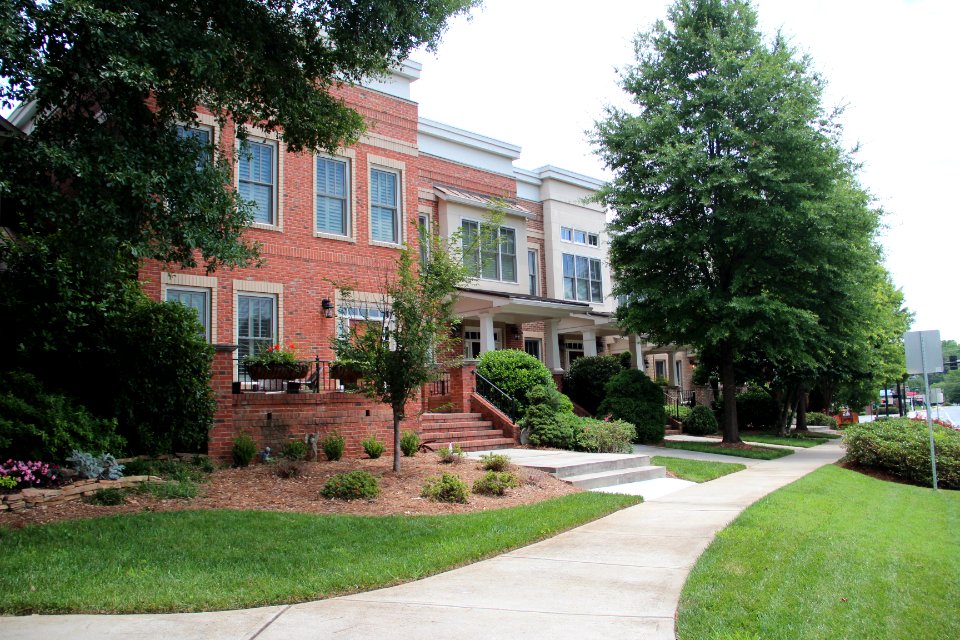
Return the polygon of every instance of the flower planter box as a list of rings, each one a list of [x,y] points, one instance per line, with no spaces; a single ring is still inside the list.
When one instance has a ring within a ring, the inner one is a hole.
[[[304,378],[309,370],[309,363],[275,364],[254,364],[252,363],[245,366],[247,375],[253,380],[292,380]]]

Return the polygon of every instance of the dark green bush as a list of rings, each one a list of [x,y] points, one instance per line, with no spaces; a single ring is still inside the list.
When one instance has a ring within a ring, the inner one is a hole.
[[[160,303],[142,300],[125,312],[111,314],[108,324],[110,353],[105,357],[103,377],[99,382],[106,383],[98,393],[104,392],[112,396],[112,415],[116,416],[120,433],[127,441],[129,452],[150,454],[205,451],[209,430],[214,422],[215,402],[210,385],[213,348],[199,332],[195,312],[178,304]]]
[[[771,395],[762,389],[751,388],[737,395],[737,421],[740,429],[771,429],[777,426],[778,415],[779,411],[777,403]],[[718,403],[718,415],[723,415],[723,404],[722,399]]]
[[[337,432],[333,431],[320,439],[320,445],[329,461],[336,461],[341,459],[345,449],[345,438]]]
[[[569,397],[557,390],[556,386],[552,382],[546,385],[539,385],[529,390],[527,396],[528,406],[541,404],[546,405],[558,413],[572,413],[574,409],[573,404]]]
[[[627,369],[614,376],[605,386],[605,398],[599,409],[599,415],[610,415],[617,419],[623,420],[634,425],[637,433],[637,442],[650,444],[662,441],[665,433],[666,416],[663,403],[663,389],[653,382],[641,371],[634,369]]]
[[[307,453],[307,445],[303,440],[297,439],[292,439],[285,442],[283,445],[281,453],[282,457],[292,461],[305,460]]]
[[[197,483],[205,482],[214,469],[213,464],[207,456],[197,456],[190,462],[177,459],[134,459],[125,463],[124,473],[128,476],[155,476],[168,480]]]
[[[367,471],[356,470],[351,472],[336,474],[328,478],[321,490],[321,495],[325,498],[346,500],[363,499],[374,499],[380,494],[379,480]]]
[[[180,480],[182,481],[156,482],[144,482],[139,484],[134,490],[138,493],[148,495],[161,500],[178,499],[188,499],[196,497],[198,492],[196,483],[188,480]]]
[[[2,459],[41,460],[62,463],[73,450],[122,452],[125,440],[117,434],[115,421],[96,417],[83,406],[64,395],[49,393],[33,375],[22,372],[2,372],[0,376],[0,453]]]
[[[563,379],[563,388],[565,393],[575,402],[592,414],[596,414],[598,408],[604,397],[606,383],[614,376],[624,370],[619,357],[613,356],[594,356],[578,358],[570,366]]]
[[[515,474],[508,472],[499,472],[490,470],[483,477],[475,481],[473,485],[473,493],[485,495],[502,496],[508,488],[514,488],[519,486],[519,479]]]
[[[466,503],[469,491],[467,485],[457,476],[447,473],[443,473],[438,477],[431,477],[427,479],[422,488],[421,496],[438,502],[457,503]]]
[[[502,454],[495,454],[491,453],[481,455],[480,459],[482,468],[489,471],[496,471],[500,472],[505,471],[510,467],[510,460],[509,456]]]
[[[458,464],[464,459],[465,453],[459,445],[452,442],[450,447],[440,447],[436,452],[441,463],[450,464]]]
[[[636,439],[636,431],[634,425],[620,420],[614,420],[606,421],[583,417],[575,417],[576,448],[583,451],[605,453],[627,453],[632,451],[631,443]]]
[[[85,500],[91,504],[102,506],[117,506],[125,503],[125,491],[120,488],[113,487],[96,490],[92,495],[87,497]]]
[[[256,443],[250,435],[245,433],[239,435],[235,438],[232,450],[232,455],[234,466],[241,467],[246,467],[252,462],[257,453],[257,447]]]
[[[928,429],[925,421],[898,418],[851,425],[845,431],[843,443],[847,450],[846,461],[887,472],[909,482],[924,486],[932,485]],[[934,426],[934,435],[939,487],[946,489],[960,489],[960,432],[947,427]]]
[[[419,449],[421,442],[419,435],[415,432],[411,430],[401,432],[400,447],[403,455],[409,457],[414,456]]]
[[[539,385],[553,385],[552,375],[545,365],[539,360],[523,351],[512,349],[490,351],[482,354],[476,369],[477,373],[487,379],[500,389],[517,400],[521,407],[521,413],[529,403],[527,395],[530,390]]]
[[[708,435],[717,433],[719,426],[717,421],[711,409],[704,405],[698,405],[693,407],[687,419],[683,421],[684,430],[687,434],[694,435]]]
[[[669,417],[675,418],[685,423],[691,412],[691,408],[685,405],[668,404],[664,405],[665,414]]]
[[[372,435],[362,440],[361,444],[366,454],[372,459],[377,459],[382,455],[385,449],[384,443]]]
[[[835,417],[819,412],[808,412],[806,415],[806,423],[810,426],[826,426],[836,430],[837,427],[837,421]]]
[[[574,416],[571,414],[558,412],[546,404],[537,404],[529,407],[518,425],[525,429],[529,429],[529,443],[534,446],[541,447],[551,447],[563,449],[573,449],[576,441],[573,425],[567,421],[560,419],[565,416]]]

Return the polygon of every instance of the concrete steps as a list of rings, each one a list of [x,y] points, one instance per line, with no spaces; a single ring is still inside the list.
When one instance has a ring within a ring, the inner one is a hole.
[[[638,454],[592,454],[591,459],[585,461],[583,456],[571,456],[567,459],[559,458],[525,465],[544,470],[569,483],[585,489],[592,489],[666,477],[666,468],[650,465],[650,456]]]
[[[465,451],[480,451],[490,449],[497,449],[515,446],[516,442],[511,438],[505,437],[501,429],[495,429],[492,422],[483,419],[482,413],[428,413],[421,416],[420,438],[426,443],[438,446],[446,446],[451,443],[458,445]]]

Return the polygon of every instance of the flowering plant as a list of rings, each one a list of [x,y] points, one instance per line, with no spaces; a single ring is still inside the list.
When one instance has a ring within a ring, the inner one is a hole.
[[[270,347],[255,354],[243,356],[243,362],[246,365],[291,365],[297,363],[298,357],[295,344],[291,343],[287,345],[278,344]]]
[[[9,459],[4,463],[0,465],[0,477],[9,478],[16,482],[15,486],[23,485],[27,486],[38,485],[49,486],[55,483],[60,476],[60,466],[39,461],[21,461]]]

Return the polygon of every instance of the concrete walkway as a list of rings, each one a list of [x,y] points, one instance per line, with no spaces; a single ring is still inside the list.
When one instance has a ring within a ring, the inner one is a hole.
[[[673,640],[674,618],[681,589],[692,566],[717,533],[755,500],[841,457],[842,451],[835,441],[779,459],[755,464],[743,471],[657,498],[516,551],[412,583],[361,594],[289,606],[194,614],[102,616],[37,616],[0,618],[0,639],[35,640],[58,638],[81,640],[195,639],[202,640],[289,640],[332,638],[400,640],[433,637],[486,640],[497,637],[583,640],[587,638],[640,638],[648,640]]]

